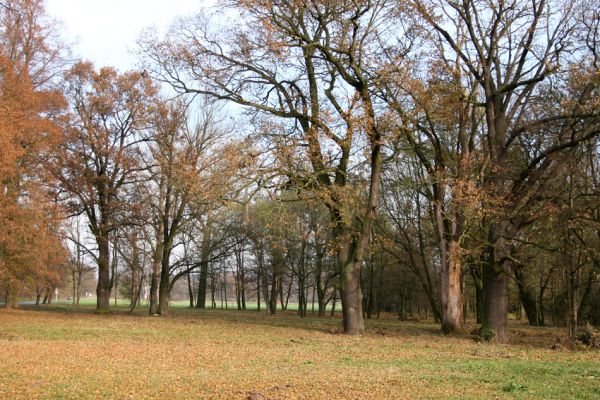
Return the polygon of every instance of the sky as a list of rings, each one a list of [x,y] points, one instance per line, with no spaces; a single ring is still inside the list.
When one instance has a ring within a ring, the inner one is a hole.
[[[161,32],[165,32],[176,17],[192,15],[208,4],[208,0],[46,0],[46,9],[48,14],[62,22],[63,28],[62,37],[68,43],[72,44],[73,53],[75,57],[92,61],[97,67],[106,66],[113,66],[122,71],[135,68],[136,64],[136,56],[130,52],[136,48],[136,42],[143,29],[154,26]]]

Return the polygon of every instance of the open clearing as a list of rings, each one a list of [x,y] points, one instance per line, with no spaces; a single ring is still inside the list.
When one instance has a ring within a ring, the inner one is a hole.
[[[309,317],[303,320],[293,314],[270,316],[251,311],[176,310],[168,317],[148,317],[142,309],[132,315],[119,310],[108,316],[93,315],[92,309],[52,306],[13,311],[0,310],[0,399],[94,399],[98,398],[225,399],[288,399],[495,398],[600,399],[600,352],[594,351],[549,350],[550,346],[563,331],[551,328],[530,329],[514,322],[511,331],[512,345],[479,344],[466,337],[443,337],[434,324],[422,322],[399,322],[391,317],[367,321],[367,331],[362,337],[349,337],[339,334],[340,319]]]

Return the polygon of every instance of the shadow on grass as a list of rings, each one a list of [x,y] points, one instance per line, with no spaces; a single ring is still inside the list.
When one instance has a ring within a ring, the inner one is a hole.
[[[168,320],[182,320],[200,322],[209,320],[252,325],[300,329],[331,334],[343,334],[341,313],[336,313],[333,319],[328,314],[323,318],[309,312],[305,318],[300,318],[295,311],[279,311],[274,315],[268,315],[264,310],[206,309],[187,308],[179,307],[170,308],[167,316],[157,317],[148,315],[148,307],[138,307],[132,313],[127,306],[118,305],[111,307],[111,313],[106,315],[106,319],[112,317],[149,318],[164,318]],[[372,336],[409,336],[413,337],[422,336],[444,336],[439,332],[439,327],[431,321],[400,321],[391,314],[385,314],[379,319],[365,319],[365,335]],[[85,315],[96,315],[95,306],[87,305],[49,304],[51,305],[21,305],[20,309],[30,311]]]
[[[202,321],[222,321],[237,324],[245,324],[257,326],[267,326],[279,328],[290,328],[332,334],[343,334],[341,313],[336,313],[335,318],[330,318],[329,313],[324,318],[310,312],[305,318],[300,318],[295,311],[279,311],[274,315],[269,315],[264,311],[211,308],[203,309],[180,307],[171,307],[167,316],[149,316],[147,306],[141,306],[130,312],[129,307],[125,305],[111,306],[111,312],[104,317],[135,318],[160,318],[173,321],[184,320],[188,323],[202,323]],[[432,321],[399,321],[394,314],[382,314],[380,319],[365,319],[365,336],[394,337],[425,337],[448,338],[440,332],[439,326]],[[511,321],[509,328],[511,345],[523,346],[533,348],[548,348],[558,340],[566,341],[566,333],[564,328],[550,327],[530,327],[520,321]],[[19,309],[40,312],[47,312],[67,314],[90,315],[99,315],[95,313],[95,305],[82,305],[78,306],[67,304],[33,305],[21,305]],[[469,331],[476,326],[473,322],[466,324],[464,333],[451,336],[460,339],[469,338]]]

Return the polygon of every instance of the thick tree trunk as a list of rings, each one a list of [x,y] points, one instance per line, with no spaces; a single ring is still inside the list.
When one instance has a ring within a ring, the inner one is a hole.
[[[441,275],[441,306],[442,318],[441,331],[447,334],[455,332],[459,332],[463,330],[463,304],[461,288],[461,264],[459,243],[456,237],[459,233],[460,229],[456,222],[448,221],[446,216],[444,215],[443,204],[445,200],[445,192],[443,188],[436,184],[434,186],[434,201],[433,203],[435,222],[439,244]]]
[[[207,260],[201,260],[199,277],[198,292],[196,307],[202,309],[206,308],[206,299],[207,291],[208,273],[208,269],[209,265]]]
[[[456,241],[450,240],[447,243],[447,257],[442,279],[442,292],[445,294],[441,297],[445,300],[442,323],[442,331],[445,333],[459,332],[463,330],[463,302],[461,288],[461,264],[459,246]]]
[[[101,232],[96,238],[98,246],[98,281],[96,293],[97,293],[97,302],[96,313],[102,314],[110,312],[110,306],[109,306],[111,290],[110,273],[110,253],[108,236],[108,232]]]
[[[16,309],[18,306],[18,295],[19,291],[17,287],[9,283],[7,283],[5,287],[5,308],[10,309]]]
[[[496,341],[500,343],[504,343],[508,342],[507,330],[508,298],[508,291],[509,277],[511,273],[510,252],[510,247],[508,242],[508,238],[504,237],[507,231],[507,223],[494,223],[490,229],[489,244],[487,251],[487,259],[483,269],[484,312],[482,324],[482,334],[484,339]]]
[[[167,315],[169,306],[170,294],[169,286],[170,282],[170,249],[163,251],[160,276],[159,297],[158,313],[161,315]],[[167,245],[165,248],[169,247]]]
[[[486,265],[484,268],[484,277],[483,281],[484,293],[484,314],[482,324],[482,331],[486,339],[496,341],[505,344],[508,340],[506,329],[507,325],[508,303],[508,280],[509,282],[508,272],[502,266],[492,265]]]
[[[160,276],[160,267],[161,265],[160,260],[154,260],[153,264],[153,268],[151,277],[150,296],[150,300],[149,315],[158,315],[159,298]]]
[[[346,240],[340,244],[340,248],[338,255],[341,267],[341,295],[344,333],[354,335],[361,334],[364,330],[364,322],[362,308],[362,294],[360,285],[361,277],[361,268],[362,260],[355,261],[354,256],[354,244],[350,240]]]

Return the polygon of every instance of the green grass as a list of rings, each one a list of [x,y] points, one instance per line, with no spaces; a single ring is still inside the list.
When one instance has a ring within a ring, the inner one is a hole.
[[[365,334],[357,338],[340,334],[340,320],[313,316],[301,319],[292,311],[272,316],[252,311],[199,310],[173,307],[168,317],[149,317],[143,308],[130,315],[126,306],[116,307],[110,316],[93,315],[94,305],[83,305],[78,308],[61,303],[49,306],[31,307],[16,311],[0,311],[0,356],[4,362],[0,374],[0,398],[20,399],[41,398],[48,399],[145,398],[178,399],[199,398],[246,399],[253,393],[268,399],[372,398],[529,399],[600,399],[600,353],[592,351],[553,351],[548,348],[564,331],[552,328],[530,328],[513,323],[510,332],[513,345],[477,344],[465,336],[442,337],[436,325],[426,322],[399,322],[392,316],[368,321]]]
[[[216,309],[222,309],[237,310],[237,302],[222,302],[218,301],[216,305]],[[170,301],[170,307],[175,308],[189,308],[189,300]],[[80,301],[80,306],[96,306],[96,298],[82,298]],[[246,301],[246,310],[258,310],[258,303],[255,301]],[[51,302],[55,305],[72,305],[72,300],[59,299],[61,300]],[[117,307],[128,307],[130,303],[128,299],[119,299],[117,301]],[[298,311],[298,303],[289,302],[287,308],[290,311]],[[149,302],[143,300],[139,305],[140,308],[147,307]],[[308,313],[313,312],[312,303],[308,303]],[[314,312],[318,312],[318,305],[315,301],[314,308]],[[336,310],[340,310],[342,305],[338,302],[336,306]],[[115,302],[113,298],[110,302],[111,307],[115,307]],[[332,305],[330,302],[326,309],[331,312]],[[261,309],[265,310],[265,304],[261,301]],[[206,304],[208,308],[211,308],[208,300]],[[278,310],[281,310],[281,306],[278,304]]]

